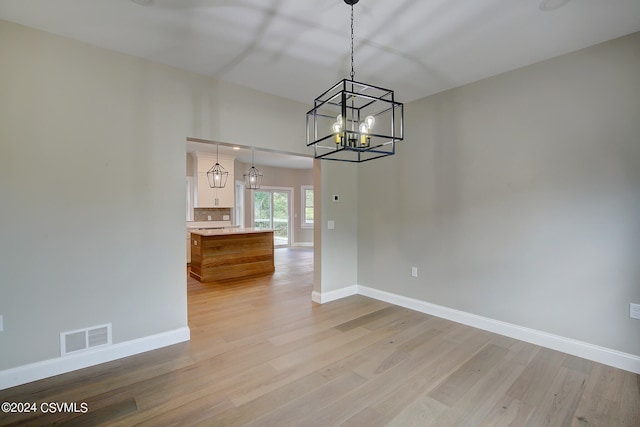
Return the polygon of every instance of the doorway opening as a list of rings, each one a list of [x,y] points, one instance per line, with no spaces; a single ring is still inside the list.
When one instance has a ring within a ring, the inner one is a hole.
[[[196,209],[216,207],[208,205],[207,198],[199,198],[197,188],[206,193],[211,190],[204,170],[214,165],[206,158],[219,155],[228,162],[220,162],[229,172],[229,185],[231,196],[224,200],[231,203],[223,205],[232,209],[228,212],[222,212],[216,226],[269,228],[275,230],[274,247],[284,252],[300,250],[315,252],[314,247],[313,204],[307,196],[313,187],[315,178],[313,157],[262,148],[194,138],[187,138],[186,145],[187,152],[186,171],[192,182],[191,187],[187,187],[188,198],[187,207],[191,215],[191,221],[195,220]],[[261,190],[250,190],[245,188],[243,176],[254,161],[256,166],[264,175]],[[270,208],[265,216],[259,215],[257,225],[254,221],[255,196],[253,192],[262,190],[277,190],[275,194],[268,193],[269,203],[263,207]],[[187,246],[187,261],[190,260],[190,246]],[[197,162],[198,156],[202,157],[206,161]],[[286,190],[285,194],[278,193],[278,190]],[[226,220],[231,224],[221,224]],[[211,220],[215,220],[213,214]]]

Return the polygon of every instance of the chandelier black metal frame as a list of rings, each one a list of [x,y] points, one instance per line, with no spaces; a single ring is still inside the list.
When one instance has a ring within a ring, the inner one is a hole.
[[[353,7],[360,0],[343,0],[346,4],[351,6],[351,69],[350,78],[341,80],[314,100],[314,107],[306,113],[306,130],[307,146],[313,146],[315,158],[349,162],[363,162],[395,154],[395,143],[404,139],[404,121],[403,104],[395,100],[394,91],[376,86],[355,81],[354,62],[354,12]]]

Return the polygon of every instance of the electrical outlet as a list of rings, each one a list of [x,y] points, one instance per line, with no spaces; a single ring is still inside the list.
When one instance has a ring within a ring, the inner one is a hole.
[[[416,267],[411,267],[411,276],[415,278],[419,277],[418,276],[418,268]]]
[[[212,219],[211,215],[208,216],[208,221],[211,221]]]
[[[639,319],[640,321],[640,304],[638,304],[630,303],[630,317],[634,319]]]

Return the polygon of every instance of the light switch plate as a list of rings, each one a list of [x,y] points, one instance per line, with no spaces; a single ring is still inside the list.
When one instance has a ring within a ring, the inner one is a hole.
[[[328,229],[333,230],[331,229],[335,229],[335,222],[333,220],[329,220],[328,223]]]
[[[0,332],[4,331],[3,330],[3,317],[4,316],[0,315]]]
[[[634,319],[639,319],[640,321],[640,304],[638,304],[630,303],[630,317]]]

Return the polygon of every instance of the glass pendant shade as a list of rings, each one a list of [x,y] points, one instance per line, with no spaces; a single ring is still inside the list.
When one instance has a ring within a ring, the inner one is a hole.
[[[260,189],[262,181],[263,174],[253,165],[247,172],[244,176],[245,184],[245,188],[250,189],[257,190],[255,189]]]
[[[218,146],[216,146],[217,160],[213,167],[207,171],[207,177],[211,188],[224,188],[226,184],[228,176],[228,172],[219,164],[218,150]]]
[[[224,188],[226,184],[228,176],[228,172],[217,162],[207,173],[207,177],[211,188]]]
[[[247,172],[243,175],[245,183],[245,188],[249,190],[255,190],[260,189],[262,181],[263,175],[254,165],[254,151],[252,148],[252,165]]]

